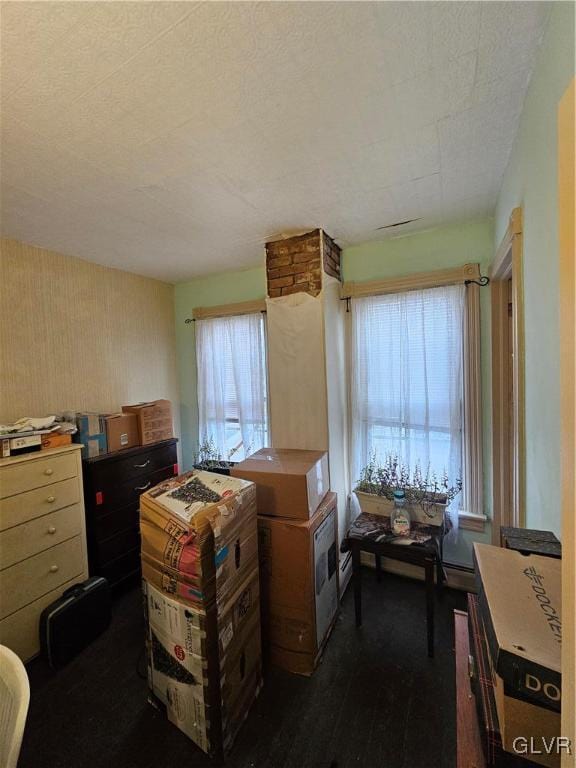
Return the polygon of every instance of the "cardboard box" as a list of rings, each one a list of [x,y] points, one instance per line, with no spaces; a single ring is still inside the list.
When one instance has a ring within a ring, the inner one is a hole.
[[[517,698],[559,711],[561,694],[561,560],[535,555],[526,556],[514,550],[474,543],[474,558],[478,585],[480,610],[489,646],[490,656],[496,673],[502,679],[507,691]]]
[[[132,413],[136,415],[138,420],[139,444],[146,445],[172,438],[173,434],[172,408],[169,400],[158,400],[134,405],[122,406],[122,413]]]
[[[271,660],[296,673],[310,675],[314,670],[336,615],[338,604],[337,498],[335,493],[329,493],[312,518],[306,521],[296,521],[262,516],[258,517],[261,586],[263,598],[262,616],[266,644],[270,646]]]
[[[257,564],[256,491],[252,483],[234,478],[201,471],[193,471],[175,478],[170,478],[140,496],[140,512],[142,543],[142,563],[148,578],[161,590],[204,608],[215,600],[222,602]],[[209,501],[195,501],[190,495],[190,489],[195,487]]]
[[[474,694],[478,718],[479,732],[487,768],[525,768],[536,767],[535,763],[523,756],[505,750],[503,742],[496,704],[494,686],[491,673],[489,655],[487,642],[480,618],[477,596],[468,593],[468,624],[471,662],[470,671],[470,678],[471,688]]]
[[[43,450],[46,449],[66,446],[72,443],[72,434],[64,434],[56,432],[41,435],[41,445]]]
[[[300,450],[263,448],[232,468],[231,475],[251,481],[257,485],[257,503],[259,515],[275,516],[293,519],[309,519],[315,512],[329,489],[328,456],[326,452]]]
[[[206,752],[213,754],[220,748],[228,749],[260,688],[261,682],[261,652],[258,583],[258,574],[255,570],[248,580],[244,582],[226,606],[218,614],[213,606],[207,613],[167,597],[144,580],[143,587],[147,609],[148,629],[148,677],[151,691],[166,708],[168,718]]]
[[[76,423],[78,430],[73,437],[74,442],[82,444],[81,454],[83,458],[92,458],[107,453],[107,443],[105,431],[105,426],[103,417],[96,413],[86,412],[76,414]]]
[[[118,413],[105,416],[105,427],[107,439],[108,451],[113,452],[139,445],[138,416],[133,413]]]

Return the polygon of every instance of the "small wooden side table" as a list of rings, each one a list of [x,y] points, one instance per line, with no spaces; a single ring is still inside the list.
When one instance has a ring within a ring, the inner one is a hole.
[[[390,521],[388,517],[366,513],[362,513],[355,520],[342,543],[342,551],[350,551],[352,555],[353,580],[356,626],[362,626],[362,602],[361,551],[375,554],[377,572],[380,576],[380,558],[385,557],[423,567],[425,574],[427,621],[427,642],[428,656],[432,658],[434,654],[434,573],[436,569],[438,590],[442,589],[444,578],[442,563],[442,541],[445,528],[417,523],[412,523],[412,533],[422,537],[431,537],[421,543],[415,541],[410,544],[399,544],[390,539]]]

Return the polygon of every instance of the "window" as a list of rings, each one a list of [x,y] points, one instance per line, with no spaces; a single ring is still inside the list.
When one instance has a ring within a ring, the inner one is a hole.
[[[207,439],[212,440],[224,460],[241,461],[251,453],[268,444],[268,416],[265,329],[264,314],[257,313],[196,320],[196,352],[198,377],[199,438],[201,442]]]
[[[468,287],[461,284],[355,298],[352,302],[351,385],[351,422],[352,478],[357,480],[361,469],[374,454],[382,460],[388,452],[396,453],[412,470],[418,461],[424,472],[428,466],[439,476],[446,470],[451,484],[459,477],[463,480],[463,492],[453,503],[470,515],[481,513],[481,479],[477,463],[473,468],[470,458],[472,448],[475,460],[480,461],[478,443],[479,431],[476,417],[472,429],[470,413],[476,414],[479,403],[472,404],[469,400],[479,398],[476,378],[470,375],[471,367],[466,358],[479,355],[479,337],[470,345],[469,328],[479,328],[478,322],[470,323],[469,310],[479,311],[476,292],[469,303]]]

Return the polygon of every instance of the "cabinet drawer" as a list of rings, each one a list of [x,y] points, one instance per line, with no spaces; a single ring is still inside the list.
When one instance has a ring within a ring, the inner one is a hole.
[[[11,528],[0,533],[0,569],[4,569],[10,566],[58,544],[81,533],[81,519],[82,509],[80,504],[75,505],[55,511],[41,517]]]
[[[69,479],[54,483],[4,499],[0,499],[0,531],[10,528],[64,507],[67,507],[80,501],[80,489],[79,478],[74,477]]]
[[[135,576],[140,570],[141,566],[140,553],[140,548],[131,551],[101,568],[100,574],[108,580],[112,586],[129,577]]]
[[[140,495],[145,491],[161,482],[163,480],[173,476],[173,468],[171,464],[156,471],[135,477],[131,477],[119,478],[115,485],[107,491],[101,491],[101,503],[94,507],[96,515],[104,515],[126,506],[133,504],[138,504]],[[95,491],[100,490],[95,486]]]
[[[49,456],[18,463],[12,466],[3,466],[0,470],[0,498],[5,498],[54,483],[68,478],[75,477],[78,473],[78,468],[76,452]]]
[[[94,517],[93,525],[89,517],[91,538],[94,543],[101,542],[118,534],[125,530],[139,526],[139,504],[135,503],[116,510],[106,515]]]
[[[95,554],[100,568],[110,563],[114,560],[124,555],[134,549],[140,549],[140,529],[137,527],[131,529],[125,530],[113,537],[97,544],[95,548]]]
[[[2,597],[0,605],[0,619],[5,617],[58,587],[83,572],[84,566],[81,537],[77,536],[4,570],[0,571],[0,593]]]
[[[23,661],[27,661],[40,652],[39,627],[39,621],[42,611],[61,596],[64,591],[85,577],[84,573],[80,578],[73,579],[60,585],[59,587],[0,621],[0,643],[6,646],[16,653]]]
[[[165,446],[152,446],[150,450],[123,458],[115,458],[109,461],[102,459],[92,464],[93,480],[95,489],[104,492],[113,491],[118,483],[130,479],[138,480],[144,476],[148,476],[160,469],[168,466],[173,467],[177,462],[177,455],[176,444]],[[135,485],[142,485],[145,483],[135,482]]]

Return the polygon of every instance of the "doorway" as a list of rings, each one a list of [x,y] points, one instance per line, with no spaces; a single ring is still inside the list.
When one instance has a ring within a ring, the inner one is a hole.
[[[493,436],[493,543],[500,544],[500,526],[525,527],[524,492],[524,339],[522,269],[522,208],[512,210],[508,228],[495,257],[491,271],[492,333],[492,400]]]

